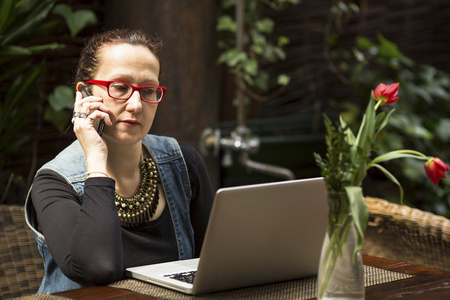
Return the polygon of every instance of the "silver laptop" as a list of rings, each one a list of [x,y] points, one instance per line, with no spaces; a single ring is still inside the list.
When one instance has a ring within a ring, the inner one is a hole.
[[[130,268],[126,270],[128,276],[189,294],[199,294],[277,282],[317,275],[321,249],[327,225],[327,208],[325,183],[321,177],[311,179],[295,180],[218,189],[216,194],[201,253],[199,258]]]

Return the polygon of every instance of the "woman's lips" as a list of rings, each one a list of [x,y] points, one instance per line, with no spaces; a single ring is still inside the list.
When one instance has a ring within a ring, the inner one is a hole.
[[[140,124],[137,120],[128,119],[124,120],[123,120],[120,122],[127,126],[134,127],[140,125]]]

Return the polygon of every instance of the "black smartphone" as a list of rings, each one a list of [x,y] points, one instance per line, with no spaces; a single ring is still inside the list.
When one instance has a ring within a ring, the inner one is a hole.
[[[95,122],[94,126],[96,129],[99,135],[101,136],[103,132],[105,124],[103,119],[100,119],[100,121]],[[87,96],[92,96],[92,94],[87,87],[83,85],[81,88],[81,89],[86,95]]]

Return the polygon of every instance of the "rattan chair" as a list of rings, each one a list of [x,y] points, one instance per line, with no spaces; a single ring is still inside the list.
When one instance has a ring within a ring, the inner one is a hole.
[[[40,255],[32,231],[26,226],[24,215],[24,207],[16,205],[0,205],[0,299],[7,299],[36,293],[38,289],[44,273],[42,257]]]
[[[443,270],[450,270],[450,219],[403,205],[391,203],[385,200],[370,197],[366,197],[369,213],[369,221],[362,250],[362,253],[388,258]]]

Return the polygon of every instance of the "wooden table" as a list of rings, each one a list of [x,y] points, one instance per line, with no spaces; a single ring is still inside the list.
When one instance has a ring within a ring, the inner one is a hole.
[[[413,300],[418,299],[435,300],[450,299],[450,272],[414,265],[408,263],[382,258],[365,255],[363,255],[363,261],[365,265],[375,267],[381,269],[412,275],[413,277],[372,286],[366,288],[366,299],[369,300],[381,299],[385,300],[390,299],[404,299]],[[54,294],[58,296],[62,296],[73,299],[138,299],[161,299],[155,297],[136,293],[128,290],[104,286],[97,286],[93,287],[85,288]]]

